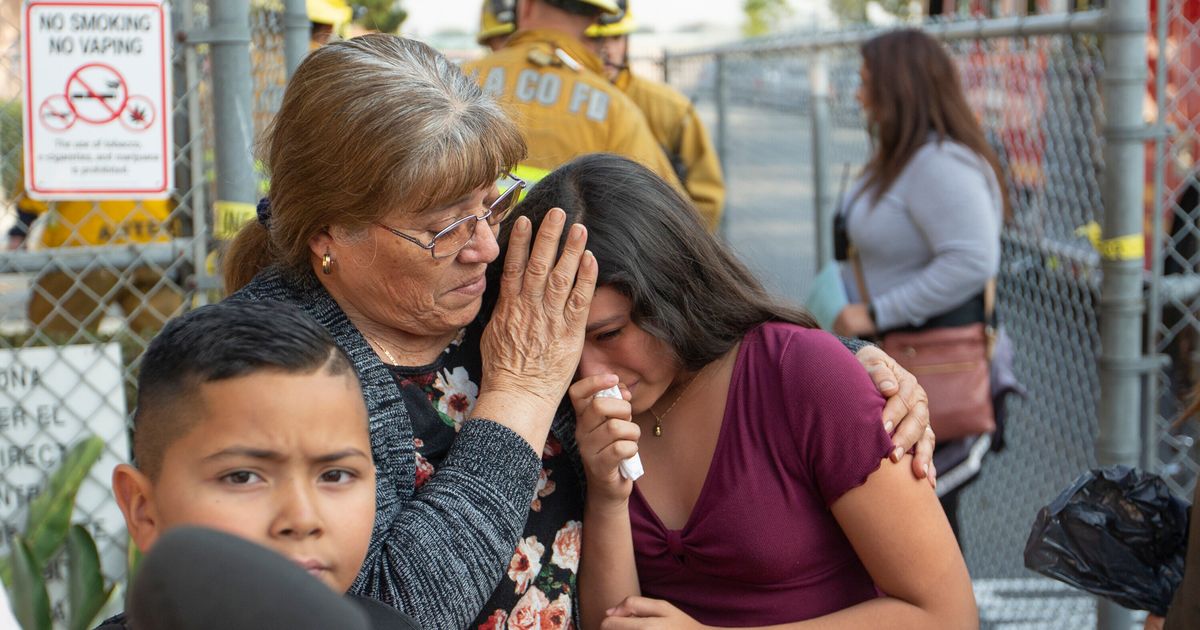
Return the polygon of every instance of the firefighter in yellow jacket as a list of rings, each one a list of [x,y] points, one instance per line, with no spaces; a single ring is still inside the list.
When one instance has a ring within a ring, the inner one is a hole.
[[[628,67],[628,37],[636,28],[627,0],[615,0],[621,9],[620,15],[604,15],[588,29],[586,35],[595,52],[604,62],[606,76],[638,105],[645,116],[656,139],[668,156],[687,193],[700,211],[711,229],[715,229],[723,209],[725,190],[719,158],[705,127],[688,98],[670,86],[633,74]]]
[[[611,152],[635,159],[679,187],[674,170],[656,142],[639,108],[603,76],[603,64],[582,39],[586,30],[602,12],[616,14],[619,10],[614,0],[519,0],[516,4],[516,30],[504,48],[481,59],[464,64],[464,69],[475,77],[485,91],[503,103],[520,127],[528,147],[528,157],[515,174],[530,181],[579,155],[596,152]]]
[[[146,266],[118,269],[101,267],[80,271],[68,271],[52,268],[42,272],[34,282],[28,307],[29,320],[34,329],[64,339],[78,331],[96,333],[109,303],[118,304],[125,313],[129,327],[137,333],[156,330],[182,309],[183,297],[178,282],[160,269]],[[31,199],[22,188],[17,195],[18,221],[9,232],[9,249],[26,246],[31,224],[41,216],[39,248],[64,248],[105,245],[138,244],[168,241],[179,232],[177,220],[171,216],[172,204],[166,200],[86,200],[42,201]]]

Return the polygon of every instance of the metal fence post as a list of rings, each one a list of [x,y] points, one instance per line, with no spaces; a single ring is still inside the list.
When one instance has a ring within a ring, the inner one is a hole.
[[[250,38],[249,19],[250,13],[249,0],[211,0],[211,49],[215,143],[217,200],[227,202],[254,203],[256,195],[255,173],[251,147],[254,131],[251,106],[253,90],[250,68],[249,48]]]
[[[1146,131],[1142,116],[1142,101],[1146,83],[1148,0],[1128,0],[1108,4],[1103,52],[1105,68],[1103,98],[1107,121],[1105,131],[1105,174],[1102,186],[1104,211],[1100,249],[1102,273],[1099,322],[1101,336],[1099,430],[1095,450],[1100,465],[1123,464],[1137,466],[1141,452],[1141,394],[1143,289],[1142,284],[1143,257],[1144,149]],[[1102,599],[1098,603],[1097,626],[1105,630],[1128,630],[1132,624],[1130,611]]]
[[[284,30],[286,76],[290,79],[294,71],[309,51],[311,27],[310,21],[307,15],[305,0],[284,0],[283,26]]]
[[[201,136],[202,122],[201,102],[199,86],[200,78],[199,60],[195,46],[189,42],[184,49],[184,77],[187,88],[186,97],[187,118],[189,131],[198,135],[192,136],[188,146],[189,180],[192,184],[190,202],[192,209],[193,269],[198,286],[204,285],[208,277],[207,260],[209,251],[207,189],[204,180],[205,142]],[[194,6],[190,0],[182,0],[176,3],[181,9],[185,30],[190,31],[194,25]],[[205,290],[195,292],[193,300],[196,306],[207,304],[209,296]]]
[[[182,198],[192,187],[191,170],[188,165],[188,161],[180,158],[186,151],[191,143],[192,133],[189,117],[190,110],[187,104],[187,94],[191,87],[187,71],[189,45],[181,42],[172,34],[172,40],[173,104],[172,108],[174,143],[176,153],[175,174],[175,188]],[[192,28],[191,10],[185,11],[185,7],[190,8],[190,2],[171,2],[171,23],[178,33],[185,33]]]
[[[716,64],[715,89],[716,112],[717,118],[716,146],[722,169],[726,176],[726,204],[722,213],[718,229],[718,233],[722,239],[727,240],[728,236],[728,219],[731,209],[730,200],[733,196],[729,193],[730,181],[728,166],[730,162],[728,152],[728,89],[726,55],[718,52],[715,57]]]
[[[1151,244],[1151,281],[1147,294],[1147,323],[1145,330],[1144,350],[1147,355],[1158,354],[1159,327],[1162,320],[1162,302],[1159,287],[1163,272],[1163,212],[1165,199],[1166,139],[1162,131],[1167,125],[1166,116],[1167,82],[1166,55],[1161,53],[1156,56],[1155,79],[1155,120],[1159,129],[1154,142]],[[1156,423],[1159,392],[1158,373],[1150,373],[1144,382],[1142,420],[1144,425],[1141,468],[1149,471],[1154,470],[1158,443],[1158,433]],[[1167,2],[1158,2],[1156,8],[1156,38],[1159,52],[1168,50],[1167,32]]]
[[[832,192],[830,188],[829,172],[830,142],[829,138],[830,130],[829,82],[826,64],[826,53],[818,50],[813,56],[810,68],[813,178],[814,180],[816,269],[822,269],[825,264],[833,260],[832,229]]]

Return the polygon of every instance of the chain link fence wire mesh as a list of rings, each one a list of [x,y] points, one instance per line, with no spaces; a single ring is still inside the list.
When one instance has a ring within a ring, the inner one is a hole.
[[[721,232],[736,249],[746,253],[746,261],[771,291],[800,300],[816,270],[811,248],[816,239],[811,135],[808,58],[791,51],[739,52],[735,49],[727,53],[669,56],[665,71],[668,83],[693,100],[695,108],[706,124],[721,157],[726,183],[726,205]],[[834,130],[843,147],[866,146],[860,125]]]
[[[1163,475],[1176,493],[1190,499],[1200,464],[1196,443],[1200,433],[1200,421],[1181,422],[1181,415],[1190,403],[1196,401],[1200,379],[1200,242],[1200,152],[1200,22],[1200,6],[1181,0],[1168,0],[1152,18],[1163,25],[1153,33],[1151,52],[1156,85],[1152,93],[1157,121],[1166,135],[1156,146],[1151,165],[1155,196],[1148,206],[1148,222],[1161,227],[1152,237],[1151,262],[1156,273],[1151,286],[1147,351],[1161,355],[1160,369],[1151,374],[1147,389],[1149,405],[1146,458],[1150,467]]]
[[[284,45],[283,0],[257,0],[252,4],[250,21],[251,33],[251,69],[254,88],[253,104],[254,139],[261,138],[281,103],[287,80]],[[265,197],[269,184],[260,168],[259,173],[259,192]]]
[[[20,3],[4,3],[0,13],[0,229],[5,230],[6,247],[0,255],[0,515],[0,555],[7,557],[13,536],[22,532],[29,502],[41,492],[69,447],[92,435],[105,441],[104,453],[81,485],[73,520],[86,526],[96,538],[107,583],[124,583],[128,544],[123,520],[110,494],[109,479],[113,466],[131,458],[128,434],[140,355],[163,324],[192,304],[194,261],[203,259],[206,235],[194,235],[193,218],[208,206],[212,138],[204,111],[209,84],[205,45],[186,45],[181,34],[205,26],[206,3],[180,3],[173,7],[168,65],[174,89],[168,104],[173,125],[175,189],[167,200],[93,200],[38,201],[27,196],[22,179],[22,126],[24,86],[19,55],[24,37]],[[59,556],[50,570],[56,628],[65,620],[65,559]],[[118,594],[112,604],[119,609],[124,597]]]
[[[1035,514],[1080,473],[1096,464],[1092,448],[1097,432],[1099,344],[1098,312],[1099,258],[1089,239],[1101,218],[1102,56],[1097,35],[1061,33],[1036,36],[979,36],[948,42],[968,97],[1002,163],[1012,214],[1002,234],[1002,259],[997,310],[1000,322],[1014,342],[1017,374],[1028,389],[1027,398],[1009,403],[1006,450],[988,456],[979,479],[965,490],[960,503],[961,541],[979,596],[984,627],[1080,627],[1096,623],[1093,599],[1062,585],[1038,578],[1023,568],[1022,551]],[[861,59],[857,46],[870,32],[815,34],[783,41],[666,57],[663,73],[669,83],[692,98],[719,144],[729,188],[723,235],[772,291],[801,302],[819,266],[817,258],[816,165],[824,160],[826,195],[835,206],[846,179],[855,177],[868,156],[869,139],[856,97]],[[826,74],[828,113],[820,156],[814,153],[814,72],[819,64]]]

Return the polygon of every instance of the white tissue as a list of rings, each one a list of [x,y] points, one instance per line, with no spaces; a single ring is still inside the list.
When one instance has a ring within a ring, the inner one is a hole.
[[[639,454],[635,454],[628,459],[622,460],[619,464],[619,471],[622,477],[631,481],[635,481],[645,473],[642,464]],[[615,385],[594,395],[598,398],[622,398],[619,387]]]

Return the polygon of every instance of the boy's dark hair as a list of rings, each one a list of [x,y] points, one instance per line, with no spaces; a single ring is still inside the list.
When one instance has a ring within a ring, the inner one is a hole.
[[[295,306],[273,301],[226,300],[220,303],[201,307],[168,322],[142,355],[138,383],[138,398],[134,421],[134,459],[139,469],[153,479],[160,472],[164,452],[173,441],[186,433],[196,416],[188,411],[196,405],[188,400],[195,396],[201,384],[239,377],[262,371],[311,374],[324,367],[329,375],[349,374],[357,379],[349,359],[325,328]]]

